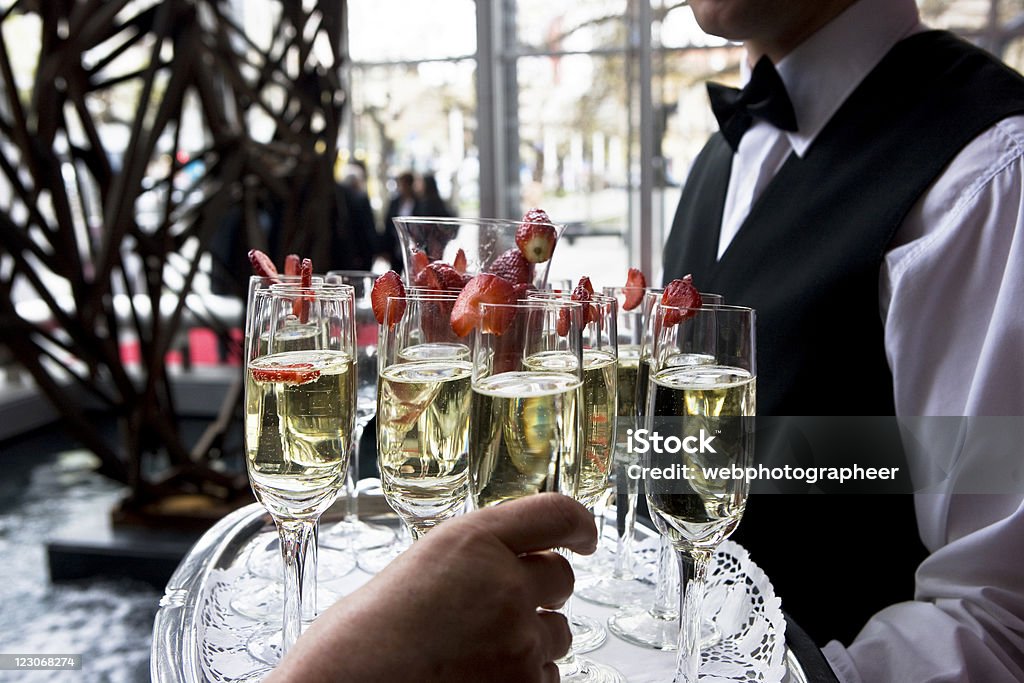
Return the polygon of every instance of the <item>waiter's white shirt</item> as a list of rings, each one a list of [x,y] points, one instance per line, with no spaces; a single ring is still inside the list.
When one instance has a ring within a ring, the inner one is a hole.
[[[1015,116],[998,123],[966,146],[923,196],[897,232],[883,263],[879,285],[879,312],[884,322],[886,353],[893,374],[896,411],[898,416],[1024,416],[1024,116]],[[960,444],[937,443],[949,452],[929,452],[929,458],[957,463],[952,477],[935,493],[918,494],[915,500],[921,537],[931,554],[917,571],[915,601],[890,606],[872,618],[851,645],[830,642],[823,650],[843,683],[1024,682],[1024,494],[974,495],[948,493],[961,481],[993,467],[1006,467],[1005,477],[1020,479],[1024,460],[1024,443],[995,443],[971,434]],[[735,154],[720,233],[719,256],[724,253],[757,198],[790,154],[803,155],[838,108],[896,42],[923,29],[914,0],[860,0],[776,64],[794,105],[799,131],[783,132],[760,120],[748,130]],[[886,572],[886,561],[865,548],[865,571]],[[842,590],[843,579],[836,575],[836,590]]]

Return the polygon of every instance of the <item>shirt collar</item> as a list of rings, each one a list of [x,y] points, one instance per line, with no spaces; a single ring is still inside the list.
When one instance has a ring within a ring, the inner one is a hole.
[[[915,0],[859,0],[785,56],[776,66],[794,107],[798,128],[796,132],[786,132],[793,151],[801,158],[820,132],[851,93],[894,45],[904,38],[922,29]],[[745,83],[750,74],[749,60],[743,60],[742,78]]]

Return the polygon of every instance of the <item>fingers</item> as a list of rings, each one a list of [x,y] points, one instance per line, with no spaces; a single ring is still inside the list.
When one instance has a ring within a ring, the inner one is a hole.
[[[554,612],[540,612],[536,615],[540,623],[543,642],[545,648],[544,655],[546,661],[552,661],[560,658],[566,654],[571,646],[572,638],[568,621],[564,615]]]
[[[564,547],[581,554],[590,554],[596,549],[597,543],[596,527],[592,515],[580,504],[568,497],[553,492],[528,496],[479,511],[476,522],[498,538],[516,554],[526,553],[558,547]]]
[[[526,573],[525,584],[531,592],[532,604],[547,609],[556,609],[562,606],[571,594],[574,586],[574,574],[567,560],[552,551],[525,555],[520,558],[520,565]]]
[[[542,668],[542,676],[541,680],[545,683],[559,683],[560,679],[560,673],[556,664],[549,662]]]

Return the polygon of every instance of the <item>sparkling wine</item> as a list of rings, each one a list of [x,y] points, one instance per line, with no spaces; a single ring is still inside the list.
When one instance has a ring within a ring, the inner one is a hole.
[[[398,357],[405,361],[470,360],[469,347],[463,344],[448,342],[430,342],[408,346],[398,351]]]
[[[422,360],[392,365],[381,371],[378,395],[378,457],[383,491],[389,503],[418,534],[422,532],[463,510],[468,494],[467,463],[467,443],[470,409],[470,381],[472,366],[467,360]]]
[[[755,381],[749,372],[739,368],[716,365],[682,365],[662,369],[652,377],[651,411],[655,430],[666,438],[670,428],[679,439],[689,436],[713,435],[713,446],[693,453],[684,451],[655,453],[650,458],[652,466],[663,467],[677,463],[685,466],[686,478],[670,480],[647,480],[647,497],[652,510],[666,522],[671,540],[679,549],[702,545],[712,547],[726,538],[739,522],[745,506],[747,483],[742,476],[724,475],[717,468],[745,467],[749,464],[753,449],[753,436],[750,422],[742,418],[755,415]]]
[[[255,358],[248,364],[245,420],[247,461],[250,478],[255,494],[266,507],[277,516],[294,519],[317,516],[330,505],[343,482],[348,450],[354,423],[353,413],[355,373],[352,355],[336,351],[289,351]],[[299,367],[302,371],[292,375],[286,369]],[[256,377],[274,377],[266,381],[258,381]]]
[[[557,491],[574,496],[578,471],[577,455],[579,444],[577,403],[581,381],[577,375],[562,372],[529,370],[505,372],[479,380],[472,390],[470,433],[470,486],[477,508],[544,491]]]
[[[617,416],[624,418],[634,418],[637,414],[637,386],[640,350],[638,345],[619,345],[616,373],[617,371]]]
[[[586,348],[583,353],[583,380],[582,395],[583,429],[582,456],[576,497],[585,506],[592,507],[607,488],[613,451],[617,405],[617,371],[615,354]]]

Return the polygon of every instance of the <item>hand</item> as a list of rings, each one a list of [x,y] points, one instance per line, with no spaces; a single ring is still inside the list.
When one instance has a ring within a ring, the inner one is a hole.
[[[478,511],[444,523],[419,540],[371,581],[324,613],[299,640],[266,682],[375,681],[459,682],[472,681],[535,683],[559,681],[555,660],[566,653],[572,640],[564,615],[537,611],[537,607],[558,608],[572,593],[574,578],[568,561],[548,549],[561,546],[586,555],[596,550],[597,537],[593,517],[579,503],[559,494],[539,494]]]

